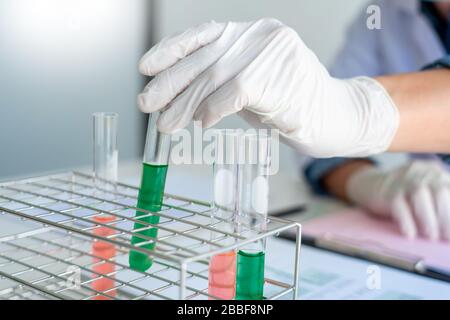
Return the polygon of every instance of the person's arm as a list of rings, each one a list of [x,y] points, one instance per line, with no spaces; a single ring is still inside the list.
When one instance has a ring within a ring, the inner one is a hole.
[[[252,118],[261,124],[277,129],[284,141],[306,155],[323,158],[332,157],[363,157],[388,151],[413,151],[450,153],[449,117],[450,71],[440,70],[376,78],[358,77],[344,80],[331,77],[314,53],[309,49],[295,31],[275,19],[263,19],[246,23],[207,23],[165,40],[155,46],[141,59],[140,70],[144,75],[155,76],[138,97],[139,108],[144,112],[163,111],[158,121],[158,127],[161,132],[172,133],[185,127],[193,120],[200,121],[204,128],[211,127],[229,115],[238,113],[246,119]]]
[[[350,202],[347,192],[346,187],[349,179],[356,173],[361,170],[375,167],[375,164],[367,160],[362,159],[358,160],[353,159],[355,160],[350,160],[331,170],[322,178],[321,184],[326,191],[330,194],[340,199],[345,201]]]
[[[321,185],[328,193],[348,202],[360,205],[374,214],[392,218],[398,225],[402,233],[409,237],[414,237],[419,233],[431,239],[443,238],[450,241],[450,174],[443,167],[431,162],[426,163],[414,162],[393,170],[384,172],[371,163],[361,160],[350,160],[329,171],[321,180]],[[419,73],[379,77],[377,79],[385,88],[399,109],[400,119],[399,128],[390,147],[390,151],[417,151],[449,153],[450,135],[450,70],[444,68]],[[440,61],[434,66],[449,67],[449,58]]]
[[[450,153],[450,69],[437,69],[415,73],[385,76],[375,78],[387,91],[393,100],[399,111],[400,117],[400,121],[399,128],[388,150],[392,151]]]
[[[437,69],[418,73],[386,76],[376,78],[386,89],[399,109],[400,117],[400,124],[389,151],[430,152],[443,153],[450,153],[450,69]],[[352,160],[351,162],[341,165],[329,173],[323,178],[322,183],[328,192],[344,200],[349,199],[344,191],[348,180],[355,172],[372,164],[362,160]]]
[[[392,98],[399,109],[400,117],[400,124],[389,150],[396,151],[450,153],[450,70],[445,68],[409,74],[385,76],[376,78],[385,88]],[[333,170],[329,170],[321,179],[321,184],[325,191],[343,200],[348,200],[348,196],[345,191],[348,179],[360,170],[375,165],[369,161],[352,159],[345,163],[339,163]]]

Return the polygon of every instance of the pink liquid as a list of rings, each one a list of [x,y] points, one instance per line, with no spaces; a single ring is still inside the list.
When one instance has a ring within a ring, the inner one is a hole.
[[[233,250],[225,253],[214,256],[211,260],[209,266],[209,273],[208,278],[209,282],[208,291],[209,294],[219,298],[227,300],[231,300],[235,298],[236,276],[236,254]]]
[[[110,300],[111,298],[116,296],[116,290],[114,289],[116,285],[114,279],[112,279],[115,269],[115,264],[103,261],[115,257],[116,253],[115,245],[108,242],[99,240],[92,243],[92,247],[93,261],[94,264],[93,269],[94,272],[93,277],[97,279],[91,282],[92,289],[99,292],[104,292],[108,295],[100,295],[93,298],[93,300]],[[94,234],[99,236],[106,237],[115,233],[115,229],[108,228],[103,226],[93,230]],[[113,222],[116,217],[94,217],[94,222],[106,223]],[[100,278],[101,274],[110,275],[111,278]]]

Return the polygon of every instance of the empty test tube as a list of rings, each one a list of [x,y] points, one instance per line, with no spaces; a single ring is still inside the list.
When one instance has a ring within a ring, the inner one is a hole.
[[[93,172],[94,182],[97,189],[105,191],[114,191],[116,186],[117,180],[118,153],[117,140],[118,114],[111,112],[99,112],[93,114],[93,152],[94,156],[93,167]]]
[[[164,134],[158,131],[156,124],[159,116],[159,112],[153,112],[149,117],[142,168],[141,183],[138,198],[137,208],[143,209],[155,213],[161,210],[164,193],[165,183],[168,167],[170,151],[170,135]],[[139,246],[149,250],[155,249],[155,242],[150,239],[156,239],[158,230],[154,227],[142,223],[136,222],[134,226],[134,234],[132,237],[131,242],[134,246],[146,241],[146,243]],[[129,257],[129,264],[131,268],[141,271],[145,271],[151,267],[153,260],[146,254],[131,249]],[[136,211],[136,219],[148,223],[155,225],[159,223],[160,217],[147,212]]]
[[[215,136],[215,161],[213,166],[214,174],[214,208],[212,214],[212,225],[217,229],[230,232],[235,232],[235,226],[234,222],[237,208],[237,168],[239,135],[236,131],[230,130],[217,130]],[[208,293],[213,296],[223,299],[230,300],[235,297],[236,271],[236,254],[234,250],[212,256],[209,266],[208,279]],[[211,240],[222,245],[232,245],[235,240],[229,237],[223,239],[223,233],[217,232],[212,232]]]
[[[241,138],[239,157],[239,166],[238,199],[239,210],[237,218],[240,232],[247,237],[251,237],[265,231],[266,227],[268,208],[268,197],[269,191],[268,176],[270,161],[270,140],[267,135],[249,134],[245,134]],[[258,300],[263,299],[265,254],[265,238],[248,245],[240,249],[237,254],[236,297],[237,300]]]

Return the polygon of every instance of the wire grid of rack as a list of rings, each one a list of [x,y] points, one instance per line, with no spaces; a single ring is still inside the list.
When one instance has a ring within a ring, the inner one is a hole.
[[[210,219],[212,210],[208,203],[165,193],[162,211],[155,213],[136,208],[138,188],[119,182],[115,192],[103,192],[95,189],[91,176],[80,172],[70,172],[61,174],[0,183],[0,227],[5,225],[2,217],[11,217],[33,227],[24,231],[0,237],[0,299],[219,299],[208,294],[208,263],[211,256],[233,250],[255,241],[275,235],[290,229],[295,229],[297,236],[292,283],[286,283],[266,278],[264,286],[265,299],[298,298],[299,260],[301,241],[301,225],[270,216],[265,233],[247,238],[243,235],[218,229],[215,225],[224,221]],[[153,266],[145,272],[134,270],[129,267],[128,258],[131,249],[149,255],[153,260]],[[142,231],[156,226],[134,218],[137,211],[145,212],[144,216],[159,215],[158,238],[153,238],[142,236]],[[134,235],[145,239],[138,245],[131,245],[130,240]],[[155,250],[147,250],[141,246],[156,242]],[[141,228],[135,229],[135,222],[139,222]],[[216,236],[211,239],[212,231]]]

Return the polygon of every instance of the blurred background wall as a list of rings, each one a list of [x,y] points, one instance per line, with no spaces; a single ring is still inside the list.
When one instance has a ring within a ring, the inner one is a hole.
[[[326,64],[330,63],[337,50],[344,38],[345,29],[355,15],[362,12],[367,6],[368,0],[236,0],[155,0],[155,9],[157,13],[154,17],[155,21],[155,40],[159,40],[163,37],[185,29],[191,26],[212,20],[219,22],[232,21],[249,21],[266,17],[274,17],[296,30],[305,42],[318,56]]]
[[[294,28],[325,64],[329,64],[342,42],[345,29],[353,17],[364,8],[365,0],[144,0],[0,0],[0,179],[12,176],[35,174],[91,164],[91,113],[97,111],[115,111],[120,113],[119,136],[120,160],[140,157],[143,143],[145,117],[138,112],[136,106],[136,95],[146,83],[138,73],[137,66],[140,57],[150,46],[152,42],[189,27],[213,19],[217,21],[244,21],[267,17],[275,17]],[[285,146],[282,150],[282,165],[287,170],[294,169],[292,152]],[[232,127],[245,126],[244,122],[237,117],[231,117],[221,122],[220,127]]]
[[[120,158],[125,159],[138,156],[142,150],[144,116],[137,111],[136,96],[144,84],[144,79],[138,74],[137,61],[151,44],[151,0],[0,0],[0,179],[12,176],[24,176],[91,164],[92,159],[92,125],[91,114],[96,111],[119,111],[119,142]]]

